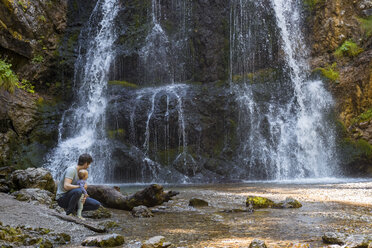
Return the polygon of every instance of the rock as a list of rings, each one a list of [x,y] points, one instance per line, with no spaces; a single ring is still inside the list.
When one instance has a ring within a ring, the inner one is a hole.
[[[29,168],[25,170],[17,170],[13,172],[10,176],[11,189],[15,190],[19,190],[25,188],[37,188],[47,190],[53,193],[55,192],[55,183],[51,174],[49,171],[43,168]]]
[[[329,244],[337,244],[341,245],[345,244],[345,238],[346,238],[344,234],[340,233],[330,232],[326,232],[322,237],[323,242]]]
[[[141,205],[141,206],[134,207],[131,212],[134,217],[141,218],[147,218],[152,217],[154,216],[152,212],[145,206]]]
[[[124,238],[122,235],[114,234],[109,234],[105,235],[101,235],[89,237],[82,242],[82,245],[85,246],[89,246],[108,247],[112,247],[119,246],[124,244]]]
[[[256,239],[254,239],[249,246],[249,248],[267,248],[267,247],[264,241]]]
[[[246,206],[249,207],[250,205],[253,206],[254,209],[264,208],[268,208],[272,207],[275,203],[271,200],[267,198],[256,196],[248,196],[246,202]]]
[[[10,189],[8,185],[8,182],[4,179],[0,179],[0,192],[7,193],[11,190]]]
[[[166,241],[164,236],[155,236],[149,239],[150,240],[145,241],[141,247],[142,248],[163,248],[171,246],[171,243]]]
[[[190,198],[189,205],[189,206],[196,207],[204,207],[208,206],[208,202],[205,201],[201,199],[196,198],[192,198],[191,200]]]
[[[273,207],[278,208],[298,208],[302,207],[302,204],[298,201],[290,197],[289,197],[284,200],[284,201],[277,203],[274,204]]]
[[[55,195],[48,191],[36,188],[29,188],[25,189],[22,189],[11,194],[18,200],[21,201],[27,201],[29,202],[34,201],[38,202],[42,204],[51,205],[54,197],[54,196]]]
[[[95,219],[111,218],[112,217],[112,213],[106,208],[102,206],[100,206],[97,210],[93,211],[83,211],[83,217]]]

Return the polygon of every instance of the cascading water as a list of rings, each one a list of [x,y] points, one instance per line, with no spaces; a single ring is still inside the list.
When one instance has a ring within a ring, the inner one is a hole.
[[[248,0],[237,0],[232,3],[231,13],[230,56],[230,80],[232,88],[237,96],[237,101],[240,106],[239,129],[241,146],[238,155],[246,168],[245,177],[249,179],[273,179],[314,178],[325,177],[334,175],[337,163],[335,155],[335,136],[332,129],[332,124],[326,119],[333,104],[331,96],[325,89],[321,81],[308,81],[309,66],[306,60],[308,55],[301,30],[301,7],[298,1],[273,0],[260,2]],[[284,61],[280,61],[280,48],[284,53]],[[281,40],[281,44],[276,44],[274,40]],[[270,16],[276,19],[270,21]],[[279,33],[281,37],[274,37]]]
[[[154,88],[145,88],[136,92],[136,100],[130,116],[131,130],[130,134],[133,144],[142,149],[147,157],[159,162],[158,152],[161,151],[163,156],[162,162],[168,164],[172,162],[169,150],[174,148],[175,144],[171,144],[169,120],[171,111],[169,109],[170,103],[170,99],[175,99],[177,104],[172,106],[176,108],[175,113],[178,119],[178,127],[172,127],[177,129],[178,145],[176,158],[172,157],[172,160],[183,159],[186,167],[187,156],[187,138],[184,113],[183,108],[183,97],[185,96],[188,86],[174,83],[184,81],[184,68],[175,68],[184,65],[185,61],[182,61],[184,55],[184,51],[187,47],[186,21],[188,14],[186,4],[189,1],[174,1],[177,7],[181,6],[179,29],[171,40],[163,29],[160,22],[162,17],[160,0],[152,0],[151,18],[153,26],[146,39],[146,43],[140,52],[140,59],[144,72],[144,84],[157,85],[165,85]],[[142,126],[139,124],[135,125],[135,119],[141,119],[137,116],[144,113],[136,113],[137,105],[143,103],[143,101],[149,101],[145,127],[143,144],[139,144],[142,134],[136,136],[136,126]],[[158,103],[160,97],[166,97],[166,109],[162,122],[155,118],[156,112],[163,111],[165,106]],[[159,177],[153,174],[152,179]],[[165,147],[157,147],[160,143]]]
[[[115,27],[113,22],[119,10],[119,0],[99,0],[96,5],[86,27],[83,28],[79,41],[79,55],[75,63],[74,82],[76,88],[75,101],[71,108],[64,113],[59,129],[59,138],[57,147],[49,154],[46,166],[51,170],[55,179],[59,177],[66,167],[77,164],[77,160],[80,154],[87,152],[93,155],[95,165],[91,169],[90,181],[101,182],[105,181],[105,167],[107,164],[109,153],[109,148],[105,129],[106,118],[105,114],[107,102],[105,94],[107,85],[109,68],[114,54],[113,44],[116,39]]]

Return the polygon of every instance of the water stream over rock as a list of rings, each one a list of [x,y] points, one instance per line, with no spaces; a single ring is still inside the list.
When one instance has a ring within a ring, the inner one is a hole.
[[[95,182],[126,183],[146,183],[150,182],[173,183],[207,182],[241,180],[281,180],[338,176],[334,126],[330,117],[333,106],[332,98],[321,81],[309,79],[308,53],[302,33],[302,6],[296,1],[267,0],[263,1],[243,0],[233,0],[226,9],[223,4],[216,6],[228,11],[229,15],[220,25],[226,32],[224,46],[229,53],[225,54],[226,79],[204,83],[196,82],[196,46],[210,42],[197,32],[203,29],[193,15],[196,10],[194,4],[202,8],[205,3],[193,3],[188,0],[178,0],[168,4],[155,0],[145,7],[147,18],[137,19],[136,27],[143,32],[142,41],[138,38],[138,47],[128,52],[121,42],[125,33],[130,31],[132,23],[115,25],[122,22],[116,15],[125,13],[125,6],[118,0],[99,0],[80,37],[79,54],[75,64],[75,101],[70,109],[65,112],[60,126],[58,146],[49,154],[47,165],[57,178],[67,166],[75,164],[80,153],[87,152],[93,154],[95,166],[91,168],[91,180]],[[209,55],[201,59],[212,67],[214,57]],[[210,13],[206,13],[206,25],[211,25]],[[129,77],[133,82],[126,81]]]

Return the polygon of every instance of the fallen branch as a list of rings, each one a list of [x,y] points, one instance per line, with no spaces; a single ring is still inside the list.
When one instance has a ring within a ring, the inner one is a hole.
[[[142,205],[149,207],[160,205],[164,202],[170,201],[170,198],[180,193],[175,191],[164,192],[162,186],[157,184],[153,184],[138,192],[130,196],[125,196],[118,191],[113,187],[102,185],[89,185],[87,191],[90,197],[99,201],[106,207],[124,210],[131,211],[134,207]]]
[[[81,225],[82,225],[91,230],[98,233],[102,233],[106,232],[106,231],[105,227],[103,227],[89,223],[78,218],[62,214],[55,212],[51,212],[51,215],[55,216],[61,219],[66,221],[75,223]]]

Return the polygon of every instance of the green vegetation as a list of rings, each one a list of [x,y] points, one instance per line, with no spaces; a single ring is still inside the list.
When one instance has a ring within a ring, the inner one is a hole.
[[[35,93],[33,84],[27,80],[23,79],[20,83],[17,76],[11,69],[11,64],[6,62],[5,60],[0,59],[0,88],[7,91],[11,93],[14,93],[15,88],[18,88],[30,93]]]
[[[372,16],[369,16],[367,19],[361,18],[358,19],[361,24],[362,27],[365,32],[367,37],[370,37],[372,34]]]
[[[11,70],[11,67],[12,65],[8,63],[4,60],[0,59],[0,88],[1,88],[11,93],[13,93],[15,89],[16,86],[17,88],[18,79],[17,75]]]
[[[358,56],[362,51],[363,53],[363,49],[359,47],[356,43],[351,40],[348,40],[344,42],[334,53],[337,57],[344,57],[342,56],[354,57]]]
[[[319,67],[314,70],[316,71],[320,71],[324,77],[325,77],[331,81],[334,82],[338,82],[339,76],[339,72],[336,70],[337,64],[336,62],[331,65],[329,67],[329,65],[325,68],[323,68]]]
[[[36,55],[32,58],[31,63],[36,64],[38,64],[44,62],[44,58],[43,56],[39,54],[40,55]]]
[[[34,88],[34,87],[31,82],[30,82],[27,80],[23,79],[20,83],[17,83],[17,86],[18,88],[23,90],[29,93],[35,93]]]
[[[118,85],[129,88],[138,88],[138,84],[137,86],[136,84],[125,81],[119,81],[115,80],[113,81],[109,81],[108,84],[111,85]]]
[[[310,11],[314,10],[314,9],[316,6],[317,5],[324,2],[324,0],[304,0],[304,4]]]
[[[367,110],[358,116],[354,118],[351,120],[351,124],[359,123],[368,121],[372,119],[372,108],[371,108]]]

